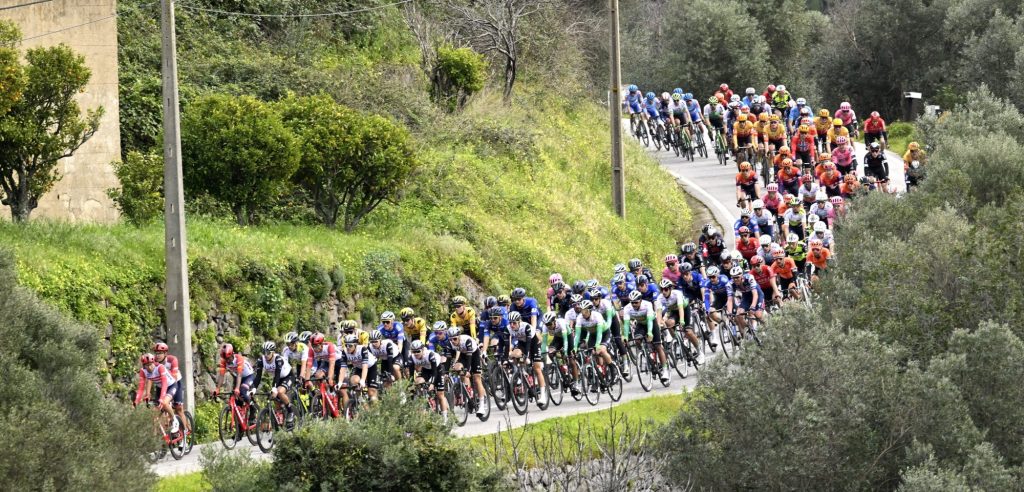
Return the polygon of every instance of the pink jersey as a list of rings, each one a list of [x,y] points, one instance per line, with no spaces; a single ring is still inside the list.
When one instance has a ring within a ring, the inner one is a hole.
[[[832,152],[832,161],[838,166],[846,168],[851,167],[854,156],[853,148],[848,145],[843,145],[835,148]]]
[[[840,109],[835,112],[834,117],[842,120],[844,126],[849,125],[856,119],[856,115],[853,110],[849,110],[845,111]]]
[[[678,284],[680,278],[683,272],[679,269],[673,272],[669,267],[665,267],[662,272],[662,278],[666,278],[670,280],[675,284]]]
[[[135,402],[136,406],[143,400],[146,382],[149,381],[160,386],[160,394],[159,399],[163,399],[166,395],[168,389],[175,381],[165,366],[157,363],[152,371],[147,371],[145,367],[140,368],[139,375],[139,384]]]

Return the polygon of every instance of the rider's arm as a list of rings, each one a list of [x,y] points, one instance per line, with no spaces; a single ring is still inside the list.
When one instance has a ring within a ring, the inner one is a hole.
[[[477,339],[477,318],[474,313],[470,318],[469,324],[470,332],[470,336],[475,339]],[[469,309],[467,306],[467,315]]]
[[[143,396],[145,393],[148,380],[143,369],[140,369],[138,375],[139,373],[139,383],[137,393],[134,402],[135,405],[137,405],[143,400]]]
[[[256,364],[255,371],[255,378],[252,387],[253,389],[258,388],[262,380],[263,372],[263,365],[262,361],[258,361],[260,362]]]
[[[282,357],[278,357],[275,362],[275,370],[273,380],[273,387],[276,388],[281,386],[282,380],[282,376],[284,365],[289,363]]]
[[[647,314],[646,323],[647,327],[647,331],[646,333],[648,337],[653,336],[654,316],[653,308]]]

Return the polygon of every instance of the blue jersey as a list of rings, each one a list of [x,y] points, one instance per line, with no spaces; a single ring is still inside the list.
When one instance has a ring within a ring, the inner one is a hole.
[[[693,122],[698,122],[702,120],[702,113],[700,104],[696,101],[691,99],[692,100],[688,101],[686,106],[691,118]]]
[[[646,285],[647,289],[640,289],[638,286],[638,289],[641,293],[642,299],[653,303],[656,296],[658,295],[659,291],[653,284],[649,283]]]
[[[526,297],[522,306],[517,306],[515,302],[509,307],[510,311],[515,311],[520,314],[524,323],[531,323],[531,316],[536,316],[539,318],[541,314],[536,299],[530,297]]]
[[[755,238],[759,237],[760,233],[760,229],[756,220],[748,220],[745,224],[742,218],[735,222],[734,227],[734,233],[738,236],[740,227],[745,226],[749,228],[751,232],[751,237]]]
[[[451,344],[451,338],[446,336],[444,341],[439,341],[435,332],[430,334],[427,345],[428,349],[441,354],[452,354],[454,350]]]
[[[732,295],[733,291],[733,287],[731,281],[726,275],[718,275],[718,277],[709,279],[705,281],[704,286],[708,293]]]
[[[478,331],[483,331],[490,334],[502,334],[507,331],[508,323],[507,314],[504,314],[498,323],[492,323],[489,316],[483,317],[478,325]]]
[[[652,101],[646,101],[644,104],[644,109],[650,117],[660,119],[660,110],[659,105],[657,99]]]
[[[759,289],[759,287],[754,276],[748,272],[743,274],[739,283],[738,284],[734,283],[733,288],[734,292],[738,294],[746,294]]]
[[[638,91],[627,94],[626,100],[629,105],[635,112],[639,112],[640,108],[643,103],[643,94],[639,91]]]
[[[375,328],[382,333],[386,339],[389,339],[396,343],[405,339],[403,324],[397,321],[393,321],[390,329],[385,328],[385,324],[380,324]]]
[[[706,281],[701,274],[695,271],[690,272],[691,279],[687,282],[682,274],[678,281],[677,285],[689,301],[695,301],[701,299],[702,297],[701,293]]]
[[[610,294],[620,301],[620,305],[624,305],[630,302],[628,298],[628,294],[634,289],[627,284],[624,288],[620,288],[617,286],[613,288]]]
[[[809,117],[813,118],[814,116],[813,110],[807,105],[798,105],[789,109],[787,120],[790,124],[796,125],[799,121],[800,117],[800,112],[802,108],[808,108],[809,112]]]

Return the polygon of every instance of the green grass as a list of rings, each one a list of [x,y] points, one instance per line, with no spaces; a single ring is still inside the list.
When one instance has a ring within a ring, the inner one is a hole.
[[[902,156],[907,150],[908,144],[916,139],[916,129],[913,123],[901,122],[893,122],[887,126],[888,134],[888,150],[889,150]],[[864,141],[863,134],[859,140],[862,144]]]
[[[498,434],[465,438],[478,452],[484,462],[506,467],[510,465],[509,454],[513,448],[513,441],[518,442],[524,466],[535,467],[543,456],[556,456],[568,462],[580,453],[589,458],[598,457],[600,447],[606,448],[615,440],[612,436],[639,430],[646,432],[649,438],[659,427],[668,423],[683,407],[686,396],[678,394],[634,400],[605,410],[545,420]]]
[[[212,490],[211,486],[204,478],[201,472],[170,476],[162,478],[157,482],[154,492],[206,492]]]

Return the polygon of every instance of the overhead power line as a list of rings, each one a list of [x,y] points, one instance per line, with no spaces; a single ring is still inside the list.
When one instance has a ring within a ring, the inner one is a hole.
[[[24,38],[21,41],[27,41],[74,29],[107,20],[115,18],[121,15],[120,13],[115,13],[115,14],[103,17],[75,25],[56,30],[30,37]],[[138,8],[145,8],[153,5],[159,2],[152,2],[152,3],[140,5]],[[34,3],[48,2],[53,0],[40,0]],[[31,4],[23,4],[27,6]]]
[[[403,0],[388,4],[346,11],[299,14],[268,14],[241,12],[225,11],[192,6],[185,4],[178,4],[179,8],[188,10],[226,15],[265,18],[299,18],[318,17],[343,16],[379,10],[411,2],[413,0]]]
[[[47,3],[53,0],[38,0],[22,4],[10,6],[0,7],[0,11],[15,9],[23,7],[26,7],[38,4]]]

